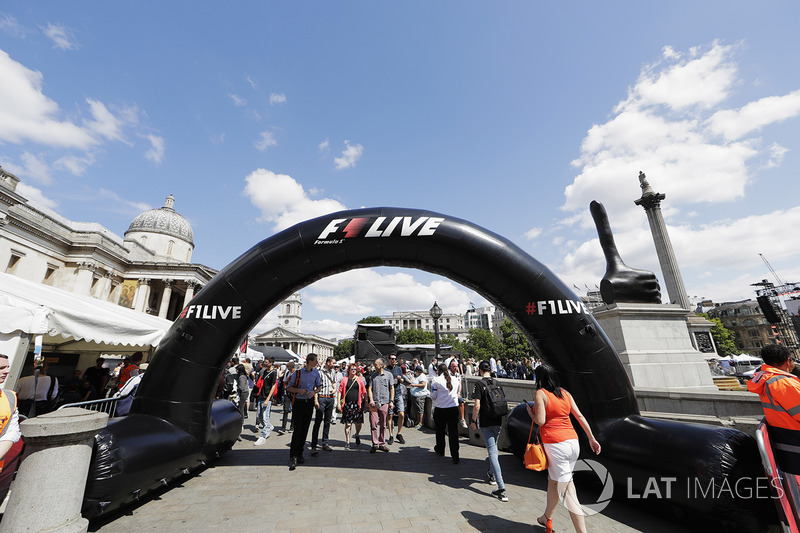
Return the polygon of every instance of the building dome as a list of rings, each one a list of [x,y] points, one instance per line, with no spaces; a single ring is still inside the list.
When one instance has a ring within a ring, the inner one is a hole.
[[[194,246],[192,228],[186,219],[175,211],[173,207],[174,203],[174,197],[170,194],[167,198],[163,207],[146,211],[140,214],[133,220],[125,234],[126,238],[131,232],[156,233],[176,237]]]

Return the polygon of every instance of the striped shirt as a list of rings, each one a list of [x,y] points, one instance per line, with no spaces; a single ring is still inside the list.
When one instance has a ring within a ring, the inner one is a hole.
[[[320,374],[321,388],[318,392],[319,396],[328,397],[334,397],[336,389],[336,372],[334,369],[328,370],[323,369],[319,371]]]

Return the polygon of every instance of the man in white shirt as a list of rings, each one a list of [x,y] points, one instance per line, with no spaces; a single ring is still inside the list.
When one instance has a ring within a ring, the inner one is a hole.
[[[34,370],[39,370],[38,376],[34,375],[24,377],[19,379],[15,387],[19,404],[19,410],[27,416],[33,404],[36,403],[36,408],[35,413],[39,415],[52,411],[52,405],[58,394],[58,382],[56,378],[46,375],[46,367],[40,366]]]
[[[437,371],[438,361],[436,357],[434,356],[431,363],[428,368],[428,375],[429,381],[431,381],[435,378],[436,378],[438,374]]]
[[[410,411],[410,416],[416,417],[417,423],[414,428],[419,430],[422,426],[422,422],[425,411],[425,402],[429,394],[427,386],[428,380],[423,367],[418,365],[414,370],[414,374],[409,385],[409,388],[412,400],[412,405]]]

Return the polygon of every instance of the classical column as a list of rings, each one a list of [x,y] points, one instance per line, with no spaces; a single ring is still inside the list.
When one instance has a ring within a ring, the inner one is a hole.
[[[140,278],[138,281],[136,292],[134,296],[134,310],[141,312],[146,312],[147,303],[149,299],[150,291],[150,279]]]
[[[161,318],[166,318],[172,293],[172,286],[173,280],[169,279],[163,279],[164,289],[161,296],[161,301],[158,316]]]
[[[95,272],[97,267],[95,263],[90,261],[80,261],[77,266],[76,280],[74,292],[79,294],[90,295]]]
[[[103,276],[103,285],[101,294],[99,298],[104,301],[108,301],[114,288],[112,279],[114,275],[111,271],[107,271]]]
[[[187,287],[182,307],[185,308],[190,302],[194,295],[195,288],[197,284],[196,280],[186,280]]]
[[[665,194],[655,193],[649,184],[644,173],[640,171],[639,175],[640,185],[643,191],[641,198],[634,203],[643,207],[647,215],[668,294],[670,303],[676,303],[684,309],[690,310],[690,304],[675,255],[662,214],[660,207],[661,200],[665,199]]]

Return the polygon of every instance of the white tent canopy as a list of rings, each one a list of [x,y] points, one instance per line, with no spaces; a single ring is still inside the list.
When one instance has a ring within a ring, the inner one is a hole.
[[[52,351],[63,350],[78,351],[89,350],[96,351],[123,346],[134,348],[145,348],[157,345],[173,322],[90,297],[28,281],[9,274],[0,274],[0,347],[10,358],[27,352],[29,337],[43,334],[45,344]],[[18,377],[23,361],[11,361],[12,377]]]

